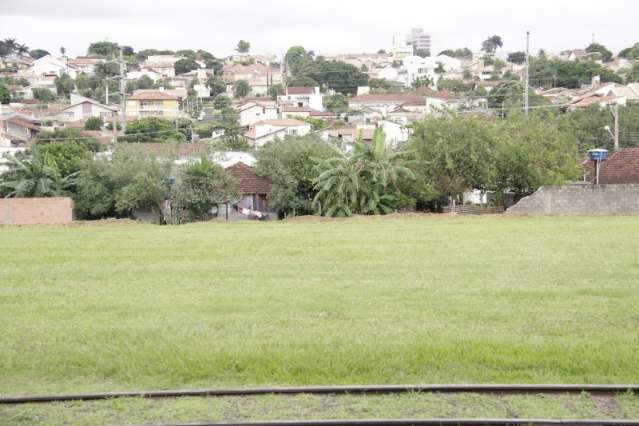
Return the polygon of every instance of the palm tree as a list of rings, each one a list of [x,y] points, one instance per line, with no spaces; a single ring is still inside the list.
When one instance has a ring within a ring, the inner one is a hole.
[[[16,39],[10,38],[5,38],[3,42],[4,46],[12,53],[16,51],[18,44]]]
[[[313,204],[317,209],[319,213],[328,216],[350,216],[356,213],[360,189],[360,164],[347,157],[340,149],[334,148],[337,156],[324,160],[318,167],[323,170],[315,180],[315,189],[319,190],[314,199]]]
[[[495,51],[503,46],[503,42],[500,36],[496,35],[494,35],[489,37],[483,42],[482,43],[482,50],[489,54],[495,53]]]
[[[30,50],[29,47],[24,44],[18,44],[16,47],[15,51],[18,56],[22,56],[29,53]]]
[[[37,156],[25,159],[13,157],[8,157],[10,170],[3,175],[0,184],[0,189],[7,193],[6,197],[50,197],[64,195],[69,187],[75,183],[76,173],[63,177],[60,173],[58,168],[54,160],[46,154],[43,157]]]
[[[385,147],[385,137],[382,131],[377,131],[373,143],[368,144],[358,140],[355,144],[350,158],[336,148],[338,155],[321,163],[319,167],[323,171],[315,181],[315,187],[318,192],[313,202],[320,214],[327,216],[349,216],[356,213],[365,214],[387,214],[392,211],[395,200],[394,194],[398,179],[403,176],[412,177],[413,173],[401,164],[401,154],[395,153]]]

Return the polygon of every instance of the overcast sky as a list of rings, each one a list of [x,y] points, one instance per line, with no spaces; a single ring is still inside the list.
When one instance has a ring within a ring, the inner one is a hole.
[[[184,48],[205,49],[218,56],[230,54],[240,38],[251,42],[251,52],[282,54],[290,45],[301,45],[318,53],[369,52],[391,48],[393,35],[406,33],[411,27],[422,27],[432,34],[434,53],[448,48],[469,47],[475,52],[487,35],[497,34],[503,37],[505,51],[522,50],[525,46],[525,30],[531,30],[531,51],[536,52],[541,48],[555,52],[571,48],[583,48],[590,42],[594,33],[597,41],[616,51],[639,41],[639,0],[538,0],[525,2],[513,0],[386,0],[324,0],[318,1],[296,0],[236,1],[198,0],[0,0],[0,38],[13,37],[33,48],[42,48],[56,53],[63,45],[71,56],[84,54],[89,43],[98,40],[109,40],[132,46],[137,50],[148,48],[180,49]]]

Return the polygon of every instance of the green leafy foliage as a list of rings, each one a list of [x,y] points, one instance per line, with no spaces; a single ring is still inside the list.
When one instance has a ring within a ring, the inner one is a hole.
[[[118,44],[113,42],[105,41],[95,42],[90,44],[87,53],[91,55],[106,57],[111,56],[116,52],[118,48]]]
[[[303,137],[289,137],[283,140],[276,140],[266,145],[256,152],[257,161],[256,170],[257,174],[265,177],[273,182],[272,190],[269,196],[269,204],[280,211],[285,215],[298,215],[314,213],[312,202],[317,192],[314,186],[314,180],[317,176],[314,162],[329,158],[335,155],[331,147],[315,136],[305,136]]]
[[[70,188],[74,183],[75,175],[73,174],[63,176],[53,157],[45,153],[36,152],[31,155],[11,156],[7,157],[7,164],[8,170],[0,175],[0,195],[7,197],[54,197],[67,195]]]
[[[185,141],[186,139],[184,134],[175,129],[175,123],[166,119],[155,117],[145,117],[128,124],[125,134],[121,139],[127,142],[144,142],[157,141],[161,142],[174,141]]]
[[[324,90],[331,89],[343,94],[355,94],[357,91],[357,87],[368,85],[368,75],[353,65],[340,61],[328,61],[321,57],[315,58],[313,51],[307,51],[301,46],[294,46],[289,49],[286,55],[286,61],[292,73],[293,77],[289,82],[289,86],[319,86]]]
[[[32,49],[29,54],[32,58],[37,59],[46,56],[51,54],[46,50],[40,49]]]
[[[236,49],[235,50],[239,53],[248,53],[250,49],[250,44],[249,42],[244,40],[240,40],[237,45]]]
[[[207,85],[210,91],[210,96],[214,98],[221,94],[226,93],[226,83],[221,79],[215,76],[210,76],[207,80]]]
[[[190,58],[182,58],[175,62],[174,67],[176,75],[187,73],[191,71],[199,68],[199,66],[195,60]]]
[[[85,130],[100,130],[104,125],[104,123],[101,117],[89,117],[85,122],[85,127],[84,125]]]
[[[55,100],[56,98],[55,94],[50,90],[46,88],[33,88],[32,90],[34,98],[43,102],[51,102]]]
[[[0,83],[0,104],[9,104],[11,101],[11,94],[10,92],[5,85]]]
[[[444,55],[460,59],[471,58],[473,57],[472,51],[468,48],[463,48],[459,49],[448,49],[441,52],[437,55]]]
[[[370,214],[374,215],[391,213],[398,205],[398,183],[401,177],[413,177],[413,172],[403,165],[402,153],[395,153],[385,147],[385,138],[382,132],[378,130],[373,142],[369,144],[359,141],[354,144],[352,155],[348,156],[336,148],[334,157],[322,160],[317,164],[321,174],[314,180],[315,188],[318,192],[314,198],[313,203],[319,214],[327,216],[350,216],[354,214]]]
[[[237,98],[242,98],[247,97],[251,90],[251,88],[248,81],[246,80],[239,80],[234,83],[233,88],[233,95]]]
[[[620,51],[618,55],[619,57],[634,60],[639,59],[639,43],[636,43],[632,46],[624,49]]]
[[[60,76],[55,78],[55,84],[58,96],[68,98],[75,88],[74,80],[67,74],[63,74]]]
[[[41,132],[37,137],[35,146],[33,149],[36,154],[41,157],[48,156],[51,160],[55,162],[60,174],[64,177],[79,172],[84,161],[89,160],[98,152],[103,148],[100,142],[83,134],[78,129],[63,129],[50,132]]]
[[[160,162],[152,156],[134,146],[120,144],[114,151],[110,160],[105,157],[100,157],[93,161],[89,161],[79,174],[76,182],[77,190],[75,197],[76,208],[80,216],[84,218],[100,218],[114,215],[123,216],[129,216],[135,209],[152,209],[160,212],[169,193],[168,180],[170,162]]]
[[[610,51],[604,46],[600,44],[596,43],[592,43],[587,47],[586,47],[585,51],[589,53],[598,53],[601,57],[601,59],[605,62],[609,62],[612,58],[613,55],[611,51]]]
[[[349,102],[347,97],[341,94],[336,94],[325,98],[325,107],[330,111],[336,113],[341,113],[348,112],[349,108]]]
[[[238,199],[239,195],[236,183],[232,176],[220,166],[203,156],[199,161],[183,166],[178,173],[177,183],[173,191],[174,209],[178,210],[176,217],[178,223],[207,220],[211,218],[211,210],[216,205]]]
[[[513,63],[517,64],[521,64],[525,63],[526,59],[526,53],[522,51],[516,51],[518,52],[513,52],[509,53],[507,57],[507,61]]]

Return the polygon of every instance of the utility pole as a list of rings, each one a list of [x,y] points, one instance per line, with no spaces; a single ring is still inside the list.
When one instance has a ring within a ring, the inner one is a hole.
[[[107,78],[106,83],[105,101],[105,105],[108,105],[109,103],[109,82]]]
[[[617,102],[614,106],[613,112],[614,116],[614,151],[618,151],[620,147],[619,146],[619,105]]]
[[[121,48],[119,48],[119,54],[120,76],[120,85],[121,107],[121,126],[122,132],[126,132],[126,90],[125,69],[125,65],[123,57],[123,52]]]
[[[526,50],[525,71],[524,94],[524,107],[525,115],[527,118],[529,111],[529,45],[530,33],[528,30],[526,33]]]

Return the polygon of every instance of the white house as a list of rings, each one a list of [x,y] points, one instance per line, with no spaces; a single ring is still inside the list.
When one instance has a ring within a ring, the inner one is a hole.
[[[403,63],[406,69],[407,74],[405,83],[407,87],[411,87],[412,83],[419,79],[430,79],[433,83],[433,87],[435,86],[439,76],[435,71],[439,66],[437,58],[430,57],[424,58],[417,56],[409,56],[404,59]]]
[[[270,101],[248,101],[236,107],[240,116],[240,124],[243,126],[250,126],[258,122],[265,120],[274,120],[278,118],[278,109],[274,102]]]
[[[151,55],[146,59],[141,68],[142,71],[146,70],[154,72],[163,77],[175,77],[175,72],[174,65],[180,58],[176,56],[172,55]]]
[[[308,107],[318,111],[324,111],[323,96],[319,87],[288,87],[285,94],[278,96],[278,102],[282,105],[302,107]]]
[[[410,130],[406,125],[389,120],[382,120],[377,123],[378,127],[384,132],[385,138],[385,145],[390,148],[396,148],[400,145],[408,141],[410,134]]]
[[[67,122],[79,121],[80,120],[84,121],[91,117],[99,117],[105,122],[112,120],[113,116],[117,113],[116,109],[100,103],[92,99],[75,94],[71,94],[71,105],[65,108],[58,113],[57,116],[59,120]]]
[[[305,136],[311,132],[311,124],[302,121],[293,119],[277,119],[273,120],[266,120],[255,123],[251,126],[246,134],[249,144],[256,148],[261,147],[277,138],[283,138],[287,136]]]
[[[386,94],[372,94],[357,96],[350,99],[349,103],[350,109],[360,110],[364,110],[368,109],[379,112],[383,116],[385,116],[399,107],[406,104],[415,105],[425,105],[425,97],[417,93],[388,93]]]
[[[78,57],[74,59],[68,59],[67,64],[75,68],[77,74],[83,73],[89,75],[95,74],[98,65],[104,63],[104,59],[100,58]]]
[[[66,58],[56,58],[50,55],[46,55],[34,61],[30,69],[37,75],[55,75],[60,76],[67,73],[71,78],[76,78],[77,73],[75,67],[67,62]]]

